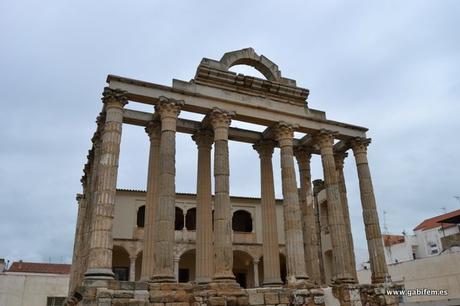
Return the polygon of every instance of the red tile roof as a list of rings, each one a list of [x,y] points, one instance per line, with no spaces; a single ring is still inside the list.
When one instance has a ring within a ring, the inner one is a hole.
[[[460,209],[444,214],[431,218],[425,220],[414,228],[413,231],[420,230],[427,230],[433,228],[440,227],[442,224],[443,228],[449,228],[457,225],[453,224],[449,224],[445,223],[441,224],[440,221],[449,218],[457,216],[460,216]]]
[[[405,241],[405,237],[402,235],[389,235],[386,234],[382,235],[384,241],[384,245],[387,246],[391,246],[397,244],[402,243]]]
[[[71,265],[67,264],[60,264],[42,263],[24,262],[20,261],[18,262],[14,262],[8,270],[8,272],[12,272],[35,273],[58,274],[70,274],[70,269]]]

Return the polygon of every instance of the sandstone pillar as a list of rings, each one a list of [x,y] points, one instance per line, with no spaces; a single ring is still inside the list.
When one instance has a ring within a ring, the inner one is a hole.
[[[348,283],[353,282],[353,277],[349,267],[350,259],[349,247],[347,243],[348,241],[341,202],[337,175],[333,153],[333,147],[334,133],[326,131],[321,131],[317,136],[320,148],[324,175],[329,219],[329,227],[332,246],[333,262],[333,281],[336,283]]]
[[[311,184],[311,179],[310,164],[311,154],[306,148],[297,148],[294,153],[298,163],[300,178],[300,199],[299,199],[302,213],[303,239],[307,273],[311,280],[317,284],[321,284],[321,277],[318,253],[319,252],[316,225],[315,210]]]
[[[365,229],[368,246],[369,256],[372,275],[372,283],[381,283],[390,281],[390,277],[388,273],[388,269],[386,264],[384,250],[375,199],[370,171],[367,158],[367,147],[370,143],[370,139],[360,138],[352,140],[352,147],[356,162],[359,181],[360,191]]]
[[[287,279],[288,285],[293,285],[308,279],[306,272],[304,251],[303,244],[303,235],[299,202],[295,172],[293,150],[293,126],[280,121],[276,128],[276,137],[280,147],[281,155],[282,192],[283,193],[285,242],[286,248],[287,274]]]
[[[264,275],[263,284],[265,286],[277,286],[282,284],[280,276],[279,248],[277,228],[276,206],[275,197],[273,173],[272,160],[272,156],[275,144],[273,141],[265,140],[257,143],[252,147],[259,153],[260,163],[261,187],[262,232],[262,239]]]
[[[141,280],[149,280],[154,274],[154,255],[155,215],[156,217],[155,209],[158,204],[160,164],[160,150],[161,128],[161,123],[154,121],[150,121],[145,129],[150,139],[150,144],[148,168],[147,189],[145,211],[144,236],[143,258],[142,263]]]
[[[103,101],[105,105],[106,118],[102,132],[101,151],[101,156],[98,163],[98,171],[96,189],[95,214],[92,227],[89,252],[88,267],[85,277],[92,278],[113,278],[112,265],[112,258],[113,238],[112,234],[114,207],[115,201],[117,176],[123,115],[123,107],[128,103],[124,91],[105,88],[103,95]]]
[[[196,210],[197,214],[196,231],[196,283],[209,283],[213,275],[213,256],[214,258],[212,236],[213,232],[212,225],[212,211],[211,170],[211,148],[213,141],[213,135],[211,131],[207,130],[200,130],[191,137],[196,142],[198,149],[197,185],[197,206]]]
[[[358,278],[357,279],[356,265],[353,240],[351,228],[351,224],[348,204],[346,187],[343,169],[344,165],[344,161],[348,154],[349,153],[343,152],[334,154],[336,168],[338,180],[340,196],[341,203],[343,211],[343,217],[347,238],[347,242],[349,254],[349,261],[350,271],[352,274],[354,281],[357,282]]]
[[[259,281],[259,275],[258,268],[259,260],[253,260],[253,265],[254,281],[254,287],[257,288],[260,286]]]
[[[227,112],[216,108],[211,111],[209,116],[214,132],[214,168],[215,190],[214,213],[214,275],[213,280],[217,282],[234,281],[235,277],[232,271],[233,266],[232,225],[231,203],[229,193],[229,167],[228,144],[228,131],[233,113]]]
[[[152,279],[155,282],[175,282],[173,259],[173,250],[175,242],[174,228],[175,218],[175,198],[176,194],[175,187],[175,164],[176,142],[175,144],[177,118],[184,101],[178,101],[170,99],[164,97],[160,97],[160,101],[155,107],[155,111],[159,113],[161,120],[160,158],[159,181],[159,196],[157,206],[154,210],[155,214],[154,256],[154,271]]]
[[[130,262],[129,273],[129,281],[133,282],[134,280],[135,282],[136,262],[136,257],[134,256],[129,258]]]

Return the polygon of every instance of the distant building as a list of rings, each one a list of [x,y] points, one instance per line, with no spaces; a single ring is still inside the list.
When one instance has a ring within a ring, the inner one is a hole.
[[[441,305],[460,305],[460,299],[460,245],[460,209],[444,214],[426,219],[414,228],[414,235],[382,235],[389,272],[393,281],[403,286],[407,289],[426,288],[448,290],[448,296],[419,296],[403,297],[403,303],[416,303],[434,301],[442,301]],[[369,263],[363,263],[363,270],[358,271],[358,278],[360,283],[370,282]]]
[[[13,263],[9,269],[5,271],[5,261],[0,260],[0,305],[5,306],[61,306],[68,293],[68,286],[70,269],[70,265],[64,264],[37,263],[17,261]]]

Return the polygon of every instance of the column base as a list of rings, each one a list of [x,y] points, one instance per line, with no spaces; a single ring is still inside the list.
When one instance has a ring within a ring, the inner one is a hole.
[[[283,283],[282,284],[281,279],[276,279],[277,278],[273,279],[267,279],[262,282],[262,286],[265,287],[282,287]]]
[[[101,268],[90,268],[92,269],[88,269],[86,273],[84,275],[85,279],[107,279],[111,280],[115,278],[115,276],[112,270],[111,269]]]
[[[149,282],[156,283],[177,283],[177,281],[174,276],[170,275],[155,275],[150,278]]]
[[[204,285],[209,283],[213,280],[212,279],[211,277],[196,277],[195,282],[200,285]]]

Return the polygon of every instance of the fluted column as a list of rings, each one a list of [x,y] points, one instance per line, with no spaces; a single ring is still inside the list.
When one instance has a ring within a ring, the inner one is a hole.
[[[308,279],[306,271],[303,243],[303,235],[301,219],[301,215],[294,164],[293,147],[293,137],[294,127],[281,121],[276,127],[275,131],[277,140],[279,144],[281,155],[280,162],[281,160],[282,189],[284,210],[284,224],[286,251],[287,271],[287,279],[288,285],[294,285]]]
[[[213,136],[212,131],[206,130],[200,130],[191,137],[196,142],[198,149],[197,184],[197,206],[196,210],[197,214],[196,231],[196,283],[209,283],[213,276],[213,256],[214,258],[212,236],[213,232],[212,225],[212,208],[211,204],[212,200],[211,181],[211,149],[213,141]]]
[[[352,147],[356,162],[359,181],[360,191],[365,229],[368,246],[369,256],[372,275],[372,283],[380,283],[390,281],[390,277],[388,273],[388,269],[385,261],[385,257],[378,215],[374,193],[370,171],[367,158],[367,147],[371,140],[363,138],[357,138],[352,141]]]
[[[280,276],[279,248],[277,228],[276,208],[272,161],[272,155],[274,150],[275,142],[268,140],[263,140],[254,145],[253,148],[258,152],[260,160],[261,192],[262,227],[262,241],[264,274],[263,285],[266,286],[276,286],[282,284]]]
[[[318,254],[318,247],[315,212],[311,183],[310,161],[311,157],[311,153],[305,148],[295,148],[294,153],[298,163],[300,180],[300,205],[302,213],[302,217],[304,248],[307,273],[311,280],[317,284],[321,284],[321,278]]]
[[[339,187],[340,197],[342,207],[343,211],[343,218],[345,225],[347,240],[347,245],[349,253],[349,258],[347,258],[351,261],[347,264],[350,266],[350,271],[352,275],[355,282],[359,279],[357,278],[356,265],[353,240],[351,228],[351,224],[348,204],[346,187],[344,174],[343,170],[345,158],[349,155],[345,152],[336,152],[334,155],[337,174]]]
[[[112,265],[112,259],[113,239],[112,232],[118,167],[123,116],[123,107],[128,103],[124,91],[105,88],[102,99],[105,105],[106,118],[102,132],[101,151],[101,156],[98,163],[98,170],[96,190],[95,214],[91,234],[88,267],[85,277],[102,278],[113,278]]]
[[[148,168],[147,189],[145,211],[144,236],[143,258],[142,262],[141,277],[142,280],[148,280],[154,275],[154,253],[155,217],[156,215],[155,210],[158,204],[160,164],[160,150],[161,128],[160,122],[154,121],[150,121],[145,130],[149,137],[150,144]]]
[[[316,136],[320,147],[326,192],[329,220],[329,227],[332,246],[333,262],[333,281],[336,283],[348,283],[354,281],[349,266],[350,259],[347,241],[346,228],[344,220],[343,211],[340,199],[340,194],[338,180],[333,153],[333,147],[334,133],[327,131],[322,131]]]
[[[228,112],[214,108],[209,115],[209,118],[214,131],[214,168],[215,190],[214,213],[214,275],[213,280],[217,282],[228,281],[234,281],[235,277],[232,271],[233,265],[233,255],[231,217],[232,219],[229,191],[229,167],[228,144],[228,131],[233,113]]]
[[[175,214],[175,199],[176,195],[175,186],[175,176],[176,132],[177,118],[180,112],[180,109],[184,102],[161,97],[159,103],[155,106],[155,110],[160,115],[161,123],[160,157],[159,168],[159,197],[157,202],[157,206],[154,210],[155,216],[154,255],[154,271],[152,279],[155,282],[175,282],[173,259],[173,255],[175,240],[174,232]]]

